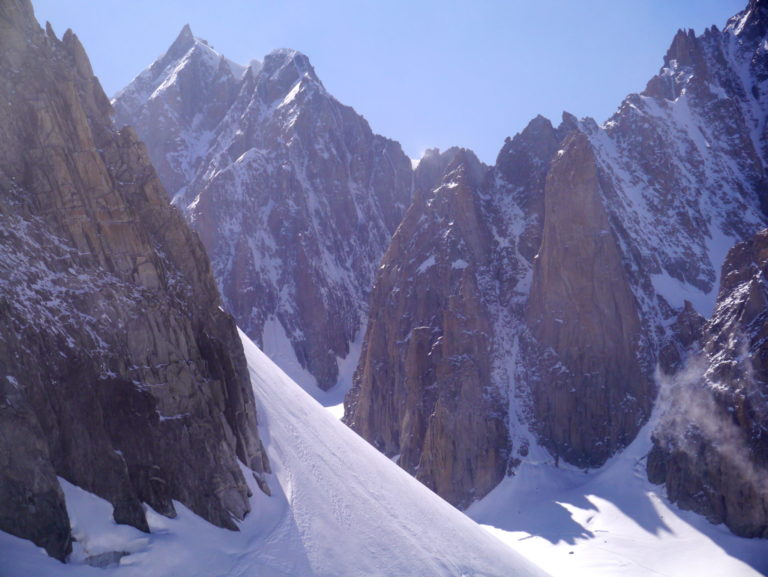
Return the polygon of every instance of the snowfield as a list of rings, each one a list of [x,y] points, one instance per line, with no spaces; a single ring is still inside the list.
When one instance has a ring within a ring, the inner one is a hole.
[[[1,577],[64,576],[225,576],[294,577],[312,576],[355,577],[439,576],[452,577],[545,577],[545,573],[416,481],[346,427],[291,380],[241,333],[250,369],[259,415],[262,435],[274,473],[267,477],[273,496],[263,495],[249,474],[253,510],[236,533],[214,527],[176,502],[178,517],[171,520],[149,511],[151,535],[112,522],[112,505],[62,480],[77,544],[69,565],[53,560],[31,543],[0,532],[0,573]],[[108,567],[96,568],[84,564],[87,557],[95,558]]]
[[[651,447],[650,434],[656,422],[653,418],[641,431],[634,443],[598,470],[586,472],[569,468],[556,468],[550,463],[527,463],[517,469],[515,477],[508,477],[481,501],[472,505],[466,513],[511,546],[556,577],[754,577],[768,574],[768,540],[739,538],[722,525],[715,526],[699,515],[681,510],[666,499],[663,486],[652,485],[647,479],[645,458]]]

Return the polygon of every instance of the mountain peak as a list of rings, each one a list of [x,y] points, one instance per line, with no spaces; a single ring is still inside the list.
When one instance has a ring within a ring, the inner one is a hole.
[[[768,0],[750,0],[745,10],[734,16],[729,20],[725,29],[726,31],[730,31],[735,35],[747,41],[763,39],[768,31]]]
[[[183,27],[178,36],[176,41],[184,40],[189,42],[194,40],[194,36],[192,32],[189,24],[187,22]]]
[[[293,68],[296,72],[297,77],[308,75],[317,80],[317,77],[308,57],[297,50],[283,48],[274,50],[267,55],[264,60],[263,67],[265,73],[271,76],[286,68]]]
[[[176,39],[168,50],[167,55],[175,59],[181,57],[195,45],[196,39],[192,32],[191,28],[189,24],[185,24]]]
[[[697,58],[698,48],[696,35],[692,29],[684,30],[679,28],[664,58],[664,67],[671,67],[673,61],[677,63],[677,66],[689,66],[694,65]]]
[[[298,51],[290,49],[279,49],[268,53],[264,59],[260,74],[262,81],[266,83],[267,89],[266,97],[270,102],[278,98],[283,98],[299,81],[306,80],[324,90],[323,85],[306,55]]]
[[[196,37],[193,33],[189,24],[186,24],[166,52],[136,78],[132,91],[140,94],[139,99],[144,100],[150,94],[154,93],[158,88],[173,84],[167,80],[178,77],[179,70],[190,67],[197,69],[202,66],[206,69],[205,73],[196,72],[191,74],[200,82],[203,78],[218,74],[221,69],[225,75],[227,68],[235,79],[241,79],[246,68],[231,61],[215,50],[206,40]],[[116,99],[121,98],[131,86],[130,85],[116,94]]]
[[[443,184],[453,183],[460,184],[466,184],[473,188],[479,186],[483,176],[484,172],[487,167],[480,161],[472,150],[460,147],[450,149],[449,152],[454,152],[453,158],[446,169],[446,173],[443,180]]]

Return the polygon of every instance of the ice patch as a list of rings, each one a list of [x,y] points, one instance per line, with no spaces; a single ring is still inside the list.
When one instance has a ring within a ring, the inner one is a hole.
[[[302,87],[302,82],[300,81],[294,85],[278,106],[278,108],[286,106],[290,104],[294,101]]]
[[[426,259],[418,266],[417,271],[418,274],[422,274],[430,268],[436,264],[434,254]]]
[[[320,390],[315,377],[300,364],[282,323],[274,317],[270,317],[264,324],[262,336],[263,352],[276,364],[295,382],[311,394]]]
[[[681,281],[668,274],[652,274],[651,279],[655,291],[660,295],[673,307],[677,309],[682,309],[685,300],[689,301],[694,307],[699,314],[705,317],[709,317],[714,307],[714,303],[716,296],[716,290],[705,293],[692,285]]]

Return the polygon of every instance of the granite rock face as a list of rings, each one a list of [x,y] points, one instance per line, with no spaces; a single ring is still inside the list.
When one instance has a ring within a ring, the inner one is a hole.
[[[528,357],[537,377],[531,380],[532,405],[536,429],[543,445],[569,462],[582,467],[600,466],[609,457],[632,440],[649,414],[654,395],[652,379],[641,370],[637,355],[641,334],[640,313],[625,271],[620,247],[611,229],[604,205],[595,156],[586,136],[578,131],[567,139],[560,155],[552,162],[545,185],[542,240],[533,270],[533,282],[526,310],[526,321],[535,340]]]
[[[449,501],[463,507],[488,493],[502,478],[512,464],[535,442],[526,426],[516,426],[521,417],[509,400],[521,396],[519,367],[516,363],[533,265],[530,243],[542,235],[543,204],[535,199],[543,193],[546,168],[569,128],[556,129],[544,118],[537,118],[520,134],[506,143],[495,168],[486,167],[468,150],[428,151],[414,174],[415,199],[397,231],[379,269],[371,300],[371,315],[353,388],[346,399],[346,423],[390,456],[398,456],[397,462]],[[515,169],[522,165],[535,169],[523,175]],[[439,182],[435,175],[441,170],[445,173]]]
[[[113,131],[110,106],[75,35],[68,31],[61,41],[37,25],[29,0],[10,0],[0,5],[0,143],[0,431],[0,529],[34,541],[61,560],[71,548],[69,523],[57,475],[112,502],[116,521],[148,530],[142,502],[167,515],[174,515],[174,498],[213,523],[231,529],[249,511],[248,492],[238,460],[259,474],[268,468],[257,430],[256,412],[242,348],[232,319],[220,310],[218,294],[203,247],[176,210],[172,208],[143,147],[132,130]]]
[[[737,245],[730,251],[723,268],[722,281],[715,313],[703,328],[700,343],[692,345],[686,368],[669,378],[663,393],[666,403],[660,423],[653,435],[654,446],[646,462],[650,481],[665,484],[670,499],[683,507],[707,516],[713,523],[724,523],[735,533],[742,536],[768,538],[768,375],[766,342],[768,331],[768,230],[764,230],[748,241]]]
[[[355,357],[367,315],[367,305],[374,272],[410,200],[412,185],[411,163],[396,143],[372,133],[365,119],[327,93],[305,54],[279,49],[244,69],[226,60],[185,28],[168,52],[115,97],[118,124],[135,124],[173,199],[199,234],[209,253],[225,305],[245,332],[300,384],[327,390],[339,382],[339,361]]]
[[[493,337],[493,325],[489,310],[482,299],[477,270],[489,268],[491,237],[476,190],[489,172],[470,151],[452,150],[441,155],[434,153],[417,168],[417,181],[426,177],[419,173],[449,157],[446,176],[429,197],[421,197],[410,208],[381,264],[370,304],[375,314],[370,320],[358,374],[360,381],[347,399],[347,423],[389,456],[399,455],[398,463],[435,491],[455,504],[468,505],[476,495],[485,495],[505,473],[509,441],[505,421],[506,407],[500,394],[487,386],[490,381],[490,350]],[[424,258],[410,258],[416,252]]]
[[[563,144],[549,170],[544,197],[544,226],[527,307],[527,323],[534,341],[527,350],[534,425],[542,444],[578,466],[595,467],[632,440],[650,414],[655,396],[654,374],[658,364],[666,370],[683,365],[685,349],[695,340],[703,318],[712,315],[725,253],[733,243],[750,237],[766,225],[766,145],[763,127],[768,105],[766,100],[764,39],[766,14],[762,3],[751,3],[747,10],[731,19],[723,32],[713,27],[697,38],[691,31],[677,33],[659,74],[651,80],[643,93],[629,96],[612,118],[600,126],[590,120],[565,119],[581,136]]]

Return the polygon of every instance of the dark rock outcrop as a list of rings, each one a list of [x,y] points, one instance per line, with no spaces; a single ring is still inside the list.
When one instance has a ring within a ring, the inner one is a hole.
[[[168,200],[143,147],[131,129],[112,130],[111,108],[75,35],[68,31],[61,40],[38,27],[29,0],[9,0],[0,4],[0,265],[0,465],[0,529],[34,541],[60,560],[70,551],[69,523],[57,475],[112,502],[116,521],[148,530],[142,502],[167,515],[174,515],[174,498],[211,522],[231,529],[249,510],[248,491],[238,460],[260,474],[267,466],[256,425],[256,412],[242,348],[232,319],[219,309],[219,298],[202,245]]]
[[[721,288],[715,313],[705,326],[699,351],[691,355],[686,368],[669,378],[664,391],[665,410],[653,435],[654,445],[647,459],[648,476],[652,482],[665,483],[669,498],[682,507],[705,515],[714,523],[724,523],[735,533],[742,536],[768,538],[768,381],[768,230],[764,230],[750,240],[735,246],[730,252],[723,267]]]
[[[464,507],[496,485],[506,470],[509,443],[506,422],[506,406],[502,395],[489,386],[493,325],[487,305],[483,302],[478,270],[490,268],[491,233],[486,223],[477,191],[488,171],[469,151],[453,149],[443,154],[451,158],[444,181],[427,197],[421,198],[410,208],[382,262],[372,296],[371,309],[377,313],[370,319],[355,388],[347,399],[347,423],[413,475],[451,502]],[[439,162],[442,155],[434,154],[416,172],[418,183],[421,170],[430,169],[430,162]]]

